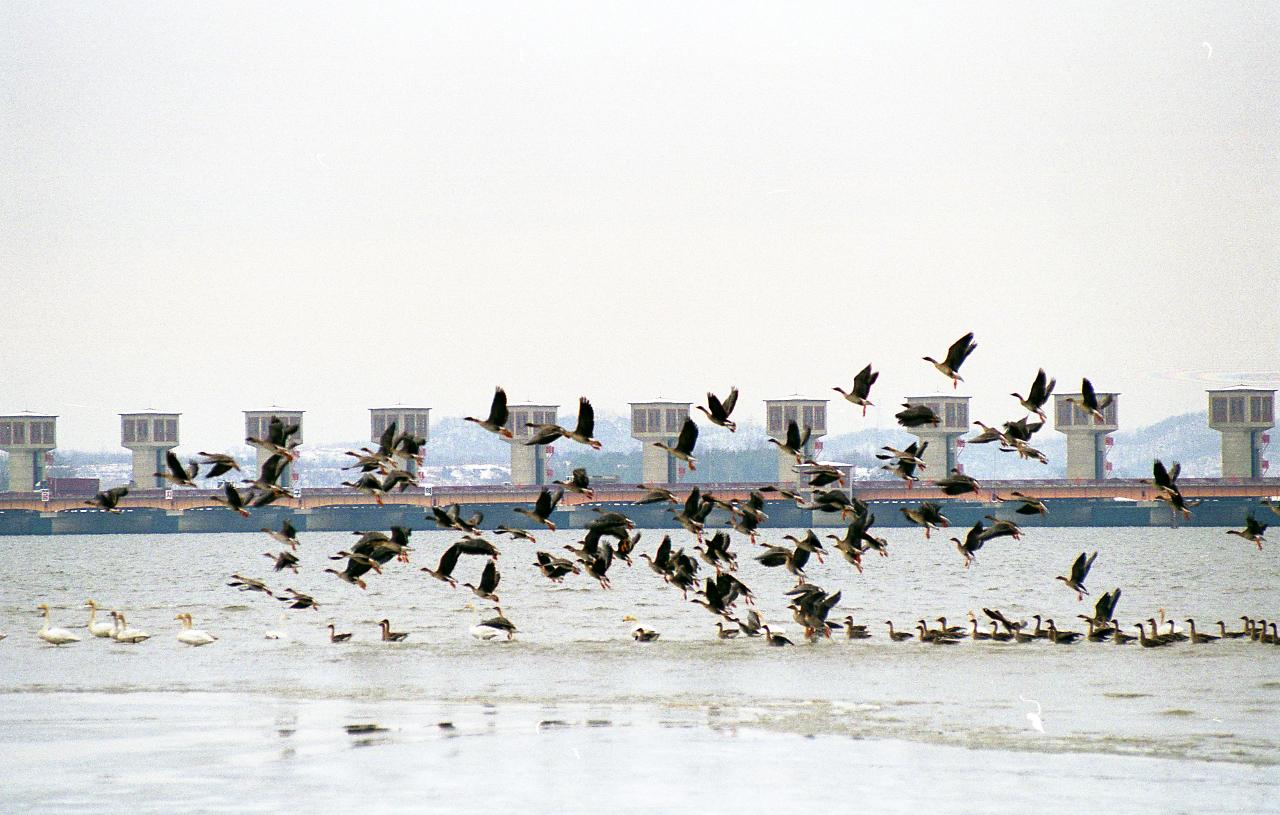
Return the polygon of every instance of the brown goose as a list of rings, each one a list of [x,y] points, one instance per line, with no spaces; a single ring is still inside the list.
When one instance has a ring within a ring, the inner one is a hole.
[[[511,641],[517,631],[515,624],[505,616],[500,606],[495,606],[494,610],[495,616],[486,619],[477,624],[477,628],[490,628],[498,631],[505,632],[507,641]]]
[[[838,386],[832,389],[839,393],[849,402],[862,407],[862,415],[865,416],[867,407],[875,405],[867,400],[871,388],[878,378],[879,373],[872,370],[872,366],[869,364],[855,376],[851,390],[847,392]]]
[[[1043,367],[1038,372],[1026,397],[1014,392],[1010,395],[1018,399],[1020,405],[1029,412],[1038,415],[1041,420],[1047,420],[1043,408],[1053,392],[1057,379],[1049,380]]]
[[[1021,504],[1014,511],[1015,513],[1023,515],[1044,515],[1048,514],[1048,509],[1044,502],[1040,500],[1026,495],[1017,491],[1011,491],[1009,499],[1001,498],[998,495],[994,496],[996,501],[1005,502],[1016,500]]]
[[[655,442],[654,446],[664,450],[671,456],[688,464],[690,471],[696,471],[696,459],[692,454],[698,438],[698,428],[691,418],[686,417],[683,424],[675,446],[670,446],[662,442]]]
[[[381,629],[381,639],[385,642],[400,642],[405,640],[409,636],[409,632],[395,632],[390,630],[390,624],[389,620],[385,618],[378,623]]]
[[[1171,640],[1157,639],[1148,637],[1145,629],[1142,623],[1137,623],[1136,626],[1139,632],[1139,641],[1142,646],[1147,648],[1168,646],[1173,643]]]
[[[246,504],[245,496],[241,494],[233,484],[227,482],[224,486],[224,496],[213,495],[209,499],[225,506],[230,510],[236,512],[243,517],[249,517],[249,511],[245,508]]]
[[[571,477],[569,481],[554,480],[552,483],[562,487],[568,491],[578,493],[589,499],[594,498],[594,491],[590,486],[590,479],[585,468],[575,468],[572,472]]]
[[[738,397],[738,391],[737,387],[732,387],[728,396],[722,401],[713,393],[707,392],[708,407],[704,407],[700,405],[696,406],[698,410],[704,413],[712,423],[726,428],[731,432],[736,432],[736,423],[729,418],[735,408]]]
[[[976,347],[973,333],[969,332],[953,343],[949,348],[946,356],[942,362],[935,360],[931,357],[925,356],[922,360],[931,362],[937,370],[953,382],[953,389],[957,387],[959,382],[964,380],[957,374],[961,366]]]
[[[1244,530],[1228,530],[1227,534],[1234,535],[1256,544],[1257,547],[1261,552],[1264,539],[1263,535],[1269,525],[1260,523],[1250,511],[1246,516],[1246,522]]]
[[[798,463],[802,462],[805,456],[805,448],[811,436],[812,431],[811,427],[806,427],[802,433],[795,420],[790,420],[788,424],[784,441],[771,437],[767,438],[766,441],[778,447],[780,451],[785,452],[795,457]]]
[[[594,410],[589,400],[585,397],[581,397],[579,401],[579,408],[576,426],[571,430],[565,430],[562,434],[565,438],[588,446],[595,450],[602,449],[602,443],[593,437],[594,429]]]
[[[274,571],[281,571],[286,568],[291,570],[296,574],[299,561],[298,557],[288,550],[283,550],[278,553],[264,552],[264,556],[274,561]]]
[[[1083,636],[1080,632],[1066,631],[1061,631],[1057,630],[1053,619],[1048,619],[1045,621],[1049,630],[1049,638],[1052,643],[1057,644],[1073,644]]]
[[[1073,563],[1070,576],[1058,576],[1054,579],[1063,581],[1066,586],[1077,593],[1078,601],[1082,601],[1084,595],[1089,593],[1083,584],[1097,556],[1097,551],[1091,556],[1087,556],[1083,551]]]
[[[650,643],[655,641],[660,637],[660,633],[652,630],[645,629],[642,627],[637,627],[632,633],[633,638],[636,642],[643,643]]]
[[[327,627],[329,632],[329,638],[331,643],[339,643],[349,641],[352,637],[352,633],[337,633],[334,625],[330,623]]]
[[[536,543],[536,539],[528,530],[521,528],[514,528],[501,524],[494,527],[495,534],[500,535],[509,535],[514,539],[525,540],[531,543]]]
[[[676,504],[680,503],[673,492],[669,489],[659,486],[648,486],[640,484],[637,489],[647,490],[647,494],[635,503],[640,504],[650,504],[667,502],[668,503]]]
[[[895,418],[902,427],[909,429],[930,425],[936,427],[942,423],[941,418],[931,409],[927,405],[919,404],[903,403],[903,410],[895,414]]]
[[[183,466],[179,457],[170,449],[165,455],[166,472],[153,473],[154,477],[162,478],[166,481],[172,483],[177,486],[196,487],[194,480],[199,474],[199,464],[193,460],[189,461],[187,467]]]
[[[494,592],[501,579],[493,560],[489,560],[483,570],[479,586],[468,583],[462,583],[464,587],[469,588],[477,597],[496,603],[501,601]]]
[[[553,531],[557,528],[555,523],[549,519],[562,498],[564,491],[559,489],[554,493],[544,487],[541,491],[533,509],[527,509],[523,507],[513,507],[513,511],[526,516]]]
[[[233,470],[240,472],[240,468],[235,458],[226,454],[200,451],[199,455],[205,457],[201,463],[208,466],[204,478],[209,479],[217,478]]]
[[[1243,638],[1248,635],[1248,630],[1236,631],[1228,631],[1226,630],[1224,621],[1220,620],[1215,623],[1219,626],[1221,639],[1238,639]]]
[[[1194,644],[1204,644],[1220,640],[1219,636],[1197,633],[1194,620],[1190,618],[1184,621],[1188,622],[1190,633],[1190,641]]]
[[[885,623],[888,627],[890,640],[894,642],[900,642],[911,639],[913,635],[907,632],[899,632],[895,631],[891,620],[886,620]]]
[[[934,482],[946,495],[954,497],[968,493],[978,494],[981,488],[975,479],[957,470],[952,470],[951,474]]]
[[[767,624],[760,627],[764,631],[765,641],[768,646],[777,647],[790,646],[795,644],[790,639],[780,634],[773,633]]]
[[[1076,406],[1083,412],[1092,417],[1096,424],[1101,424],[1106,420],[1103,411],[1112,404],[1113,398],[1110,394],[1099,399],[1089,378],[1082,378],[1081,398],[1067,397],[1066,401]]]
[[[463,419],[472,422],[487,431],[498,435],[503,438],[510,439],[514,437],[512,431],[506,428],[509,417],[506,394],[502,387],[496,387],[488,417],[484,420],[468,416]]]
[[[925,527],[925,537],[929,540],[931,531],[938,528],[951,526],[949,519],[941,513],[941,506],[937,503],[925,501],[921,503],[918,508],[903,507],[899,510],[911,523]]]
[[[288,519],[282,519],[281,530],[273,530],[265,527],[260,530],[268,535],[274,540],[296,551],[299,544],[297,536],[297,530]]]
[[[85,505],[97,507],[110,513],[119,513],[123,511],[116,507],[119,501],[128,494],[129,490],[127,486],[122,486],[99,492],[90,500],[84,502]]]

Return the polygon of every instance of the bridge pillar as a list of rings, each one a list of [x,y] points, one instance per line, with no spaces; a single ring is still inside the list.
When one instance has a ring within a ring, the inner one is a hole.
[[[658,441],[674,448],[684,421],[689,415],[690,403],[661,400],[631,403],[631,436],[642,442],[642,484],[669,484],[678,482],[679,470],[686,465],[653,444]]]
[[[29,492],[44,483],[46,457],[56,446],[56,416],[35,414],[26,411],[0,417],[0,448],[9,454],[10,492]]]
[[[826,435],[827,399],[809,399],[797,396],[782,399],[766,400],[766,430],[769,437],[779,440],[785,440],[789,422],[795,421],[803,435],[807,426],[812,432],[803,452],[806,458],[815,459],[821,448],[820,438]],[[800,476],[795,470],[797,463],[794,457],[778,449],[777,483],[799,484]]]
[[[411,433],[425,440],[429,439],[429,418],[430,408],[398,406],[370,409],[371,421],[371,431],[370,440],[376,444],[390,423],[396,422],[397,433]],[[412,459],[400,459],[399,463],[409,472],[417,474],[418,464]]]
[[[969,396],[947,395],[933,395],[929,396],[909,397],[906,401],[911,404],[925,404],[943,421],[936,427],[925,426],[908,430],[921,442],[929,442],[922,459],[926,465],[922,477],[925,481],[945,478],[954,470],[964,470],[958,459],[960,450],[959,439],[969,430]]]
[[[163,489],[169,482],[154,474],[166,472],[165,454],[179,444],[179,413],[148,411],[121,414],[121,446],[132,451],[132,476],[130,486],[137,489]]]
[[[1265,477],[1269,463],[1263,456],[1269,441],[1269,430],[1274,427],[1274,412],[1275,390],[1241,387],[1208,391],[1209,402],[1208,425],[1221,434],[1221,474],[1223,478],[1252,479]]]
[[[1080,400],[1081,394],[1054,394],[1055,429],[1067,436],[1067,478],[1071,480],[1101,480],[1108,477],[1109,465],[1106,459],[1111,443],[1110,434],[1118,429],[1118,404],[1119,394],[1097,392],[1096,396],[1101,402],[1106,397],[1111,397],[1111,403],[1102,410],[1103,418],[1102,422],[1087,413],[1069,399]]]
[[[246,439],[250,437],[264,439],[268,436],[270,420],[277,416],[285,425],[298,425],[300,431],[292,438],[301,444],[303,437],[303,410],[285,409],[274,407],[262,410],[244,410]],[[280,476],[280,486],[293,490],[296,478],[292,461],[286,465]],[[255,446],[257,467],[260,473],[263,464],[273,454]]]
[[[549,424],[557,422],[558,405],[546,405],[523,404],[509,406],[507,429],[512,432],[513,438],[508,441],[511,451],[511,484],[520,486],[545,485],[551,481],[548,472],[548,447],[554,445],[525,445],[534,432],[526,424]]]

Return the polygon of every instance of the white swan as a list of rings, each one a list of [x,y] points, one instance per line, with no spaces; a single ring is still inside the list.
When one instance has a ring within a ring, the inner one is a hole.
[[[94,637],[105,638],[111,637],[114,630],[114,627],[112,623],[96,621],[96,613],[99,607],[97,603],[92,599],[88,599],[85,604],[90,610],[89,620],[87,626],[88,630]]]
[[[60,645],[75,642],[79,642],[81,638],[64,628],[50,628],[50,610],[48,604],[41,604],[37,607],[44,612],[44,625],[38,632],[38,636],[43,640],[54,645]]]
[[[287,614],[280,614],[280,624],[278,629],[270,629],[264,632],[264,638],[270,640],[279,640],[288,639],[289,636],[287,630]]]
[[[150,634],[144,631],[128,627],[125,616],[121,613],[113,611],[112,616],[116,621],[117,627],[113,632],[112,636],[117,642],[121,642],[133,644],[139,643],[150,638]]]
[[[205,631],[192,628],[193,622],[192,615],[188,613],[180,613],[174,618],[182,621],[182,628],[177,636],[179,642],[193,646],[205,645],[217,641],[216,637]]]

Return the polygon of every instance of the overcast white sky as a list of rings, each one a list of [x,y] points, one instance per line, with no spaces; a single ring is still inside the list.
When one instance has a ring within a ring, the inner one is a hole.
[[[1087,374],[1100,390],[1122,391],[1121,423],[1130,427],[1203,406],[1206,385],[1280,379],[1280,4],[805,4],[420,4],[6,3],[0,6],[0,409],[58,413],[61,447],[115,448],[119,411],[151,406],[182,410],[184,446],[229,444],[243,437],[241,409],[275,403],[306,408],[308,441],[355,438],[368,430],[367,407],[399,401],[433,406],[436,416],[483,412],[498,382],[516,399],[570,404],[582,393],[606,410],[660,395],[691,399],[738,384],[743,413],[761,420],[759,400],[797,392],[829,396],[869,360],[884,371],[875,394],[886,409],[869,414],[832,402],[832,432],[890,423],[900,398],[946,385],[921,356],[936,355],[970,329],[980,345],[964,370],[975,417],[1014,418],[1010,391],[1025,389],[1040,365],[1071,389]]]

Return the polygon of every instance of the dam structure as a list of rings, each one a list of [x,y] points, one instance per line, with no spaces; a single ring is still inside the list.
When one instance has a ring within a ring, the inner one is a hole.
[[[532,425],[556,422],[556,404],[522,404],[510,406],[512,478],[509,483],[467,486],[421,484],[419,488],[385,495],[381,507],[369,495],[344,487],[302,487],[285,472],[289,494],[243,518],[216,503],[216,487],[167,489],[153,474],[162,470],[164,452],[178,445],[178,414],[149,411],[121,414],[121,444],[134,452],[131,489],[113,514],[85,505],[92,494],[67,494],[46,487],[44,467],[56,445],[56,416],[24,412],[0,416],[0,448],[9,453],[10,488],[0,494],[0,535],[19,535],[257,531],[287,518],[300,530],[370,530],[398,525],[434,531],[429,509],[456,503],[484,513],[483,528],[526,523],[513,508],[532,505],[551,477],[548,457],[552,446],[528,446]],[[1197,503],[1186,520],[1160,500],[1149,478],[1113,478],[1107,460],[1110,434],[1118,428],[1117,397],[1095,418],[1056,394],[1054,427],[1068,437],[1066,479],[990,479],[977,472],[980,492],[949,498],[926,480],[912,488],[889,478],[853,480],[850,465],[838,465],[846,475],[845,492],[871,506],[880,529],[907,526],[899,510],[926,500],[939,502],[955,536],[988,515],[1015,521],[1023,526],[1242,526],[1248,512],[1269,523],[1273,502],[1280,506],[1280,478],[1272,477],[1267,454],[1274,417],[1274,391],[1240,387],[1208,392],[1207,425],[1222,433],[1223,477],[1179,479],[1182,494]],[[793,455],[779,453],[776,482],[762,483],[690,483],[682,479],[674,459],[655,447],[661,458],[640,452],[646,483],[663,484],[682,501],[694,487],[726,502],[747,500],[753,491],[776,485],[796,495],[795,499],[765,490],[765,528],[843,527],[848,519],[809,508],[812,491]],[[601,478],[591,499],[567,491],[553,517],[561,528],[580,528],[597,516],[595,509],[623,512],[641,528],[676,528],[669,504],[638,504],[646,492],[637,486]],[[968,396],[925,396],[914,401],[936,404],[942,425],[917,434],[936,456],[928,474],[958,465],[953,456],[962,425],[968,422]],[[783,439],[789,421],[814,429],[805,452],[816,459],[827,427],[826,400],[793,397],[766,401],[766,434]],[[689,402],[657,400],[632,404],[631,435],[651,447],[651,439],[670,440],[689,413]],[[376,440],[391,421],[426,438],[430,409],[397,406],[370,410],[370,438]],[[245,435],[264,437],[272,415],[288,423],[301,423],[302,411],[271,408],[245,412]],[[1016,490],[1045,501],[1048,515],[1020,516],[999,499]],[[725,528],[729,515],[718,508],[708,522],[708,530]]]

